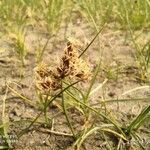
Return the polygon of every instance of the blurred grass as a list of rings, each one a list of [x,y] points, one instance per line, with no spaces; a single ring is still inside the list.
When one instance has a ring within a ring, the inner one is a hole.
[[[116,21],[117,19],[124,29],[127,25],[128,24],[126,20],[126,15],[130,16],[129,17],[129,19],[131,26],[132,29],[135,30],[143,28],[148,28],[150,25],[150,13],[149,8],[150,10],[150,5],[149,0],[132,0],[134,1],[128,0],[119,0],[116,7],[117,11],[116,9]]]
[[[1,25],[6,26],[13,25],[17,25],[21,26],[24,24],[33,20],[35,25],[41,23],[39,22],[45,21],[47,25],[48,30],[53,33],[53,32],[57,32],[57,31],[60,27],[61,21],[65,20],[70,14],[70,8],[72,8],[80,12],[85,20],[92,25],[90,26],[92,27],[98,27],[105,21],[118,23],[120,26],[120,28],[126,29],[127,22],[126,19],[126,13],[128,13],[129,18],[131,26],[134,30],[140,29],[143,28],[148,28],[150,25],[150,1],[148,0],[125,0],[127,1],[121,0],[116,1],[114,0],[37,0],[1,0],[0,3],[0,17]],[[127,10],[124,9],[126,8]]]

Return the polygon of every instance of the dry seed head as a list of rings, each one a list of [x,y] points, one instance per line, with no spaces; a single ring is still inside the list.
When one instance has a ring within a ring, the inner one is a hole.
[[[60,88],[59,82],[55,79],[53,75],[53,71],[49,69],[47,65],[43,63],[39,64],[34,70],[35,70],[36,82],[36,87],[40,90],[44,92],[46,92],[52,90],[58,90],[56,89]]]
[[[50,78],[47,77],[43,79],[37,81],[36,86],[38,89],[46,92],[46,91],[50,91],[51,90],[51,86],[52,82]]]
[[[73,78],[75,77],[85,80],[90,78],[91,74],[90,72],[91,72],[89,67],[87,63],[88,62],[83,61],[80,57],[79,59],[79,55],[77,47],[79,45],[74,45],[78,42],[71,43],[70,40],[67,44],[67,46],[64,50],[64,55],[61,60],[62,60],[61,63],[61,68],[60,66],[61,70],[62,70],[66,73],[67,71],[67,75],[71,77],[69,78]]]
[[[71,40],[73,39],[69,40],[65,49],[64,48],[64,53],[57,67],[53,69],[51,68],[49,69],[47,65],[43,63],[42,63],[35,68],[36,78],[37,82],[36,83],[37,88],[42,91],[46,92],[51,90],[54,91],[61,88],[61,80],[68,76],[71,80],[78,79],[86,80],[90,79],[91,75],[91,72],[90,67],[89,67],[87,62],[86,62],[81,58],[79,58],[79,54],[78,49],[79,45],[82,45],[76,40]]]
[[[36,78],[37,77],[41,78],[48,77],[50,72],[47,65],[43,63],[42,63],[38,65],[34,70],[36,74]]]
[[[40,90],[44,92],[53,91],[54,91],[60,88],[60,84],[57,80],[53,80],[49,77],[47,77],[42,80],[38,80],[36,84],[36,87]]]
[[[71,69],[72,67],[71,73],[72,79],[74,77],[79,78],[83,80],[87,80],[91,78],[91,72],[90,67],[89,67],[87,62],[83,61],[80,57],[80,59],[77,59],[75,63],[72,63],[71,61]]]
[[[83,43],[80,41],[72,37],[68,37],[68,39],[67,37],[68,43],[72,44],[73,47],[79,49],[83,47]]]
[[[64,50],[64,56],[62,57],[66,57],[64,58],[71,60],[69,59],[75,58],[79,56],[78,51],[76,47],[73,46],[75,45],[73,45],[69,42],[68,41],[67,46]]]
[[[78,59],[78,52],[76,48],[69,42],[68,43],[65,49],[64,48],[64,53],[60,61],[59,66],[55,69],[54,74],[55,78],[60,79],[66,78],[65,77],[70,75],[71,67],[71,62],[72,60],[75,64],[77,57]]]

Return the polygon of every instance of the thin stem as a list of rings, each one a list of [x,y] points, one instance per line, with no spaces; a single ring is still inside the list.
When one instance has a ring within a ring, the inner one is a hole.
[[[105,22],[102,26],[102,27],[91,41],[88,45],[82,52],[79,56],[79,58],[84,54],[91,45],[102,31],[104,28],[106,23]]]
[[[53,134],[66,136],[71,137],[73,137],[73,135],[71,134],[60,132],[56,131],[43,128],[38,129],[43,132],[52,133]]]
[[[48,98],[49,94],[47,94],[44,102],[44,113],[46,124],[50,123],[48,121],[47,113],[47,109],[46,105],[47,107]]]
[[[63,111],[65,115],[66,119],[68,123],[68,127],[69,126],[74,138],[76,139],[76,136],[73,128],[68,116],[67,113],[65,102],[64,96],[64,92],[62,92],[62,103]],[[63,91],[63,82],[61,82],[62,89]]]

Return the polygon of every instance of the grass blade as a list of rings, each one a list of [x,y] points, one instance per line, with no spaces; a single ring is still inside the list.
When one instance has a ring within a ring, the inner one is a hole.
[[[102,27],[91,41],[88,45],[82,52],[79,56],[79,58],[83,55],[92,44],[98,36],[102,31],[104,29],[105,25],[105,22],[102,26]]]
[[[136,130],[143,124],[147,117],[150,117],[149,114],[150,116],[150,106],[149,106],[145,108],[144,108],[140,114],[133,120],[127,129],[127,133],[129,134],[132,130]]]

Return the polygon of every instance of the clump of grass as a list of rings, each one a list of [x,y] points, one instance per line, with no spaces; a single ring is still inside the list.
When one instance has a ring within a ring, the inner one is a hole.
[[[19,54],[19,58],[21,61],[22,65],[26,64],[25,63],[25,57],[27,53],[27,49],[25,45],[25,35],[26,31],[25,28],[27,24],[28,20],[27,8],[24,2],[25,1],[15,0],[14,1],[8,0],[4,1],[2,0],[0,4],[1,10],[1,16],[2,28],[4,29],[5,33],[8,37],[9,38],[11,38],[11,42],[13,42],[14,48],[17,53],[18,56]]]
[[[135,141],[139,144],[142,149],[145,149],[143,144],[141,143],[139,138],[137,134],[137,130],[144,124],[144,122],[150,118],[150,106],[148,106],[144,108],[139,114],[139,115],[136,116],[132,122],[131,120],[131,122],[127,127],[123,127],[123,130],[125,134],[126,134],[129,139],[129,141],[133,139],[135,139]]]
[[[149,25],[150,14],[149,7],[150,9],[150,4],[148,0],[142,0],[144,1],[138,0],[131,1],[129,0],[120,0],[116,2],[116,10],[115,8],[116,14],[116,20],[120,22],[121,26],[121,28],[127,29],[126,28],[128,25],[128,23],[126,19],[126,15],[128,15],[130,22],[131,27],[134,31],[135,30],[143,28],[147,28],[150,24]]]
[[[77,78],[78,81],[83,80],[87,80],[90,75],[90,71],[91,70],[87,69],[86,65],[80,57],[79,59],[79,55],[77,50],[75,46],[76,46],[69,42],[68,43],[67,47],[64,51],[64,54],[61,59],[60,63],[57,68],[52,70],[47,68],[45,65],[41,65],[35,69],[37,76],[37,84],[36,84],[38,89],[43,92],[44,90],[44,96],[47,92],[46,98],[47,98],[44,102],[44,110],[45,114],[46,122],[48,121],[46,114],[46,110],[48,102],[48,97],[49,95],[51,97],[50,91],[60,89],[60,87],[62,92],[64,88],[64,82],[67,78],[71,80],[72,79]],[[98,75],[100,64],[97,69],[89,87],[86,94],[84,95],[82,94],[82,98],[78,99],[77,96],[77,92],[75,95],[68,89],[62,93],[61,98],[62,96],[62,105],[65,116],[73,136],[77,141],[75,145],[77,145],[78,149],[79,149],[83,140],[80,139],[86,139],[88,132],[86,132],[90,129],[86,125],[89,121],[90,111],[92,111],[111,122],[122,134],[116,132],[110,129],[106,128],[102,129],[102,131],[110,132],[117,135],[118,136],[123,138],[126,139],[123,132],[116,121],[111,118],[108,117],[104,114],[99,112],[93,108],[89,106],[89,101],[88,103],[89,96],[91,92],[92,87],[96,79],[97,73]],[[78,138],[77,135],[80,134],[75,132],[67,113],[66,103],[68,103],[67,98],[66,100],[66,95],[67,95],[73,99],[71,100],[73,100],[80,104],[81,107],[78,109],[85,113],[86,123],[85,122],[85,127],[81,133],[84,132]],[[82,93],[79,89],[80,88],[77,88],[79,93]],[[76,69],[76,65],[78,66]],[[93,129],[91,133],[93,133]],[[98,128],[95,129],[99,129],[99,126]]]
[[[144,1],[138,0],[133,1],[129,0],[117,0],[119,1],[111,0],[93,0],[95,1],[89,0],[80,0],[82,1],[77,1],[77,5],[81,6],[80,7],[79,11],[81,11],[83,15],[87,20],[90,24],[93,29],[93,27],[97,30],[99,26],[105,22],[113,22],[118,24],[119,22],[119,27],[123,29],[127,29],[126,13],[127,12],[129,16],[129,19],[131,23],[131,27],[135,30],[143,28],[148,28],[150,24],[149,19],[150,21],[150,14],[149,7],[150,9],[150,4],[148,0],[142,0]],[[125,6],[126,8],[123,7]]]
[[[14,48],[14,49],[17,53],[21,62],[22,66],[26,65],[25,64],[25,58],[27,54],[27,49],[25,44],[25,40],[26,32],[24,28],[20,28],[22,29],[14,29],[14,31],[10,31],[9,35],[13,42]]]
[[[150,58],[150,41],[148,41],[144,44],[141,46],[136,42],[136,38],[137,38],[134,34],[135,27],[133,25],[136,25],[134,24],[132,25],[132,19],[131,21],[130,16],[129,12],[130,13],[127,6],[126,2],[123,0],[123,8],[125,12],[124,11],[125,15],[124,13],[125,17],[124,19],[126,22],[126,27],[129,31],[129,35],[130,34],[133,45],[136,51],[135,56],[137,63],[137,64],[139,71],[139,75],[138,79],[145,82],[149,80],[149,74]],[[147,2],[148,1],[144,2],[147,3]],[[145,9],[147,9],[146,7]]]
[[[148,41],[142,48],[138,48],[136,54],[137,65],[139,69],[139,79],[142,81],[147,82],[145,81],[149,82],[150,66],[150,41]]]
[[[28,19],[27,12],[27,8],[24,2],[25,1],[16,0],[10,1],[12,0],[2,0],[0,4],[0,6],[1,16],[0,16],[3,27],[7,32],[7,28],[11,28],[15,26],[16,28],[16,26],[20,28],[21,27],[26,24]]]
[[[113,1],[107,0],[93,0],[95,1],[89,0],[80,0],[82,1],[77,1],[77,5],[81,6],[80,7],[79,11],[81,12],[88,22],[90,26],[91,25],[92,28],[96,29],[97,33],[99,31],[99,27],[103,24],[107,22],[109,21],[107,20],[111,20],[111,14],[113,7],[114,4]]]
[[[67,79],[67,78],[71,80],[71,79],[78,78],[75,80],[79,81],[82,80],[86,80],[90,77],[90,73],[89,69],[87,69],[86,65],[81,58],[79,58],[80,55],[78,53],[75,46],[77,46],[69,42],[66,49],[64,50],[64,54],[62,58],[61,59],[60,63],[56,69],[52,70],[48,70],[45,65],[40,66],[35,69],[37,76],[37,88],[41,91],[48,94],[45,97],[47,98],[44,102],[44,110],[46,122],[48,121],[46,113],[46,110],[48,102],[48,98],[47,97],[49,96],[51,97],[50,91],[58,89],[60,89],[60,87],[62,92],[63,90],[64,85],[63,81]],[[85,122],[85,127],[82,132],[84,133],[77,137],[77,132],[76,134],[67,113],[66,103],[68,103],[67,99],[65,99],[65,95],[67,95],[73,99],[81,105],[81,109],[85,114],[86,122],[88,123],[89,122],[90,110],[94,111],[97,114],[111,122],[123,135],[119,134],[112,130],[105,128],[106,132],[111,132],[118,135],[119,136],[123,137],[125,139],[123,132],[116,121],[111,118],[108,117],[102,113],[100,113],[96,110],[95,109],[90,107],[88,103],[89,96],[99,70],[99,67],[98,67],[93,78],[91,83],[88,89],[86,94],[81,98],[83,100],[79,100],[70,90],[63,91],[61,96],[62,98],[62,108],[71,131],[73,136],[77,141],[77,143],[76,144],[79,150],[81,144],[84,140],[79,141],[88,133],[85,133],[89,130]],[[78,88],[78,91],[82,92]],[[76,65],[78,66],[76,69]]]
[[[47,27],[48,32],[51,36],[56,35],[56,34],[58,31],[60,27],[62,19],[63,19],[63,14],[65,9],[64,5],[65,6],[67,2],[66,0],[52,0],[50,1],[45,1],[45,3],[41,1],[41,5],[40,5],[42,8],[42,12],[43,12],[42,16],[46,24],[46,29]]]

